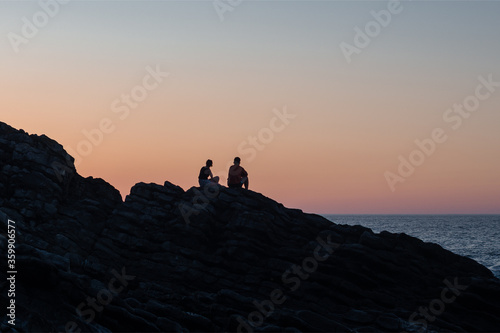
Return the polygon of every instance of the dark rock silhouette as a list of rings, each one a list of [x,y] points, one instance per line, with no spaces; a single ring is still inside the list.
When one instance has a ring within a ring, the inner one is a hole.
[[[98,332],[212,332],[255,331],[278,332],[377,332],[419,331],[422,327],[436,331],[500,331],[500,281],[487,269],[474,261],[404,234],[374,233],[367,228],[334,224],[324,218],[284,206],[256,192],[218,187],[205,192],[196,187],[186,191],[168,182],[163,185],[138,183],[123,202],[117,190],[101,179],[83,178],[77,174],[72,159],[58,143],[45,136],[29,135],[0,122],[0,218],[4,234],[8,218],[16,222],[16,327],[12,327],[2,311],[1,332],[63,332],[67,331]],[[0,239],[2,247],[2,274],[7,271],[5,233]],[[2,309],[6,307],[8,284],[1,278]]]

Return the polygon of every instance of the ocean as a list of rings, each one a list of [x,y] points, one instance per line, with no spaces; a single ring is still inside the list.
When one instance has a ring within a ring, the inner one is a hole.
[[[388,231],[394,233],[404,233],[418,238],[424,241],[436,243],[457,254],[471,258],[482,264],[492,271],[496,277],[500,278],[500,215],[322,215],[336,224],[359,225],[370,228],[375,232]]]

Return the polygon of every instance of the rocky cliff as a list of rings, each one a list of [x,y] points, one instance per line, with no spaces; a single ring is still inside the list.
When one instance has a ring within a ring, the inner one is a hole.
[[[45,136],[29,135],[0,122],[0,164],[1,275],[15,268],[14,281],[4,278],[0,280],[2,310],[15,301],[15,310],[2,311],[1,332],[315,332],[488,331],[500,331],[500,281],[487,269],[474,261],[404,234],[374,233],[367,228],[334,224],[321,217],[290,209],[258,193],[222,187],[183,189],[168,182],[162,185],[138,183],[123,202],[117,190],[101,179],[84,178],[77,174],[72,159],[58,143]],[[8,239],[15,251],[15,267],[7,267]]]

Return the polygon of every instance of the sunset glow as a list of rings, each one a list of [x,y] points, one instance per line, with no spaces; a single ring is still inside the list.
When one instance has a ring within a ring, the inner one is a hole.
[[[214,161],[213,171],[224,183],[233,157],[239,156],[250,177],[250,188],[291,207],[322,214],[367,213],[500,213],[500,46],[498,42],[500,2],[405,2],[291,1],[246,1],[224,14],[218,13],[211,1],[73,1],[59,5],[45,25],[24,42],[12,42],[26,30],[24,16],[32,23],[35,14],[44,10],[37,1],[1,1],[0,56],[1,121],[32,134],[45,134],[60,143],[75,159],[80,175],[103,178],[126,196],[134,184],[141,181],[163,184],[165,179],[186,189],[197,185],[198,171],[208,158]],[[363,31],[369,22],[375,22],[366,46],[356,46],[357,31]],[[407,176],[401,175],[401,155],[411,166]],[[347,58],[341,43],[353,45],[358,50]],[[390,6],[399,6],[390,17],[376,19],[382,10],[389,12]],[[390,186],[387,171],[401,178]],[[440,143],[433,139],[433,130],[441,128]]]

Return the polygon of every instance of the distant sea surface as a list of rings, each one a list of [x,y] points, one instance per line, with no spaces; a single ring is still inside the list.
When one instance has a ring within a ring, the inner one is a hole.
[[[385,230],[394,233],[404,233],[418,238],[426,242],[436,243],[457,254],[471,258],[482,264],[492,271],[496,277],[500,278],[500,215],[322,215],[336,224],[359,225],[369,228],[378,233]]]

